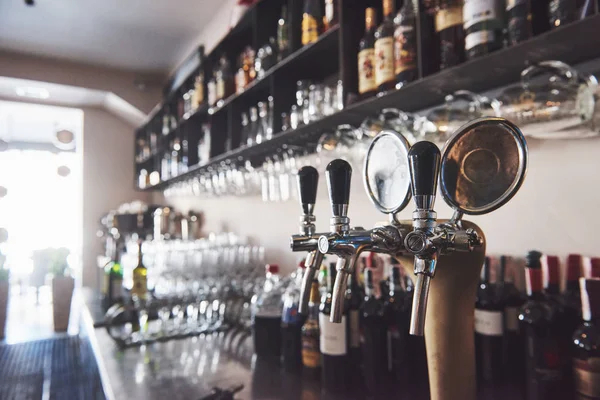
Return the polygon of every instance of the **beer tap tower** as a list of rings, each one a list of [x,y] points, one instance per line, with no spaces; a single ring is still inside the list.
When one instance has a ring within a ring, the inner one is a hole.
[[[293,236],[291,244],[294,251],[315,250],[315,243],[321,254],[336,254],[339,258],[337,266],[338,273],[334,287],[331,318],[332,322],[340,322],[348,277],[352,273],[356,260],[363,250],[387,253],[406,263],[412,255],[416,282],[410,329],[412,335],[426,335],[431,396],[434,400],[475,399],[474,349],[472,332],[475,295],[479,273],[485,254],[485,239],[483,233],[476,225],[462,220],[463,215],[480,215],[494,211],[509,201],[519,189],[525,177],[528,159],[526,142],[518,127],[503,118],[482,118],[470,122],[459,128],[441,152],[435,144],[425,141],[416,143],[411,149],[401,135],[392,131],[383,131],[372,142],[367,152],[363,177],[368,195],[379,210],[390,215],[390,224],[369,230],[360,228],[350,229],[350,222],[347,216],[352,168],[345,160],[334,160],[327,166],[327,180],[333,214],[330,233]],[[452,219],[440,223],[434,210],[438,181],[443,200],[455,210]],[[416,207],[411,221],[400,222],[395,215],[409,203],[411,194]],[[436,318],[426,319],[427,311]],[[431,287],[433,298],[428,308]],[[439,277],[432,283],[437,271]]]

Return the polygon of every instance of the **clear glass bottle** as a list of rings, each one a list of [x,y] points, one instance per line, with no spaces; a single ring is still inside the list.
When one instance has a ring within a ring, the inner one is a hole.
[[[266,122],[265,127],[265,139],[268,140],[272,139],[274,132],[274,101],[273,96],[269,96],[267,100],[267,113],[265,121]]]
[[[242,112],[241,115],[241,128],[240,141],[241,145],[246,145],[248,144],[249,134],[249,123],[250,123],[248,115],[246,112]]]
[[[252,299],[252,325],[254,346],[255,354],[260,357],[273,357],[279,359],[281,352],[281,322],[283,305],[282,300],[282,287],[280,283],[279,270],[278,265],[272,264],[266,265],[266,279],[262,291]]]
[[[258,110],[258,117],[259,115],[258,128],[256,134],[255,140],[257,144],[262,143],[266,139],[267,123],[267,118],[268,110],[266,102],[260,102],[257,104]]]
[[[251,107],[249,110],[249,115],[250,121],[249,128],[249,132],[247,140],[247,146],[251,146],[258,142],[257,141],[256,138],[259,126],[258,115],[258,111],[256,107]]]

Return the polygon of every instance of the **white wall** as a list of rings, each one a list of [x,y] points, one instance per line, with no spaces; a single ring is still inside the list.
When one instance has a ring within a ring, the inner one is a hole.
[[[95,235],[100,226],[99,219],[110,210],[116,208],[119,204],[137,199],[150,201],[150,194],[134,191],[134,170],[133,165],[134,143],[134,128],[103,110],[94,108],[84,108],[83,157],[83,234],[82,242],[83,248],[83,274],[82,281],[84,286],[97,287],[98,269],[96,265],[96,256],[103,254],[102,241]]]
[[[584,139],[586,140],[552,141],[529,140],[530,160],[528,175],[520,191],[507,205],[491,214],[469,218],[480,225],[487,236],[489,254],[524,255],[529,249],[536,249],[552,254],[565,255],[571,252],[600,256],[600,240],[594,231],[600,223],[600,216],[597,211],[600,203],[600,139]],[[252,237],[256,241],[266,246],[269,259],[280,264],[283,269],[291,270],[298,257],[289,251],[289,235],[296,233],[300,209],[295,200],[285,203],[263,203],[259,197],[243,198],[228,197],[216,199],[198,198],[170,198],[165,201],[185,211],[189,208],[205,211],[207,219],[206,231],[219,231],[225,229]],[[371,204],[364,190],[361,175],[362,168],[355,166],[349,211],[352,225],[371,228],[377,221],[386,220]],[[318,230],[328,230],[330,212],[324,176],[321,176],[316,211]],[[438,197],[436,208],[439,218],[449,218],[452,210]],[[402,219],[410,219],[413,208],[412,202],[400,215]]]

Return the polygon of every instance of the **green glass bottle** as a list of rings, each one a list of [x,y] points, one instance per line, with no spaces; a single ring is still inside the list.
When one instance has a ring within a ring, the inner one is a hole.
[[[117,302],[122,301],[122,296],[123,270],[120,261],[120,251],[118,242],[115,246],[113,259],[105,267],[105,296],[107,304],[109,307]]]

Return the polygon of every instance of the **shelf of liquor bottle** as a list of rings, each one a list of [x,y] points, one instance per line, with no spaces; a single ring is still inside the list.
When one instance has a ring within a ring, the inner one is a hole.
[[[599,34],[600,14],[550,31],[524,42],[472,60],[457,66],[443,70],[381,95],[351,104],[342,110],[319,120],[274,135],[273,139],[252,146],[239,148],[216,156],[204,165],[191,167],[188,172],[145,189],[150,190],[163,189],[172,183],[179,182],[226,160],[246,159],[261,162],[260,158],[269,155],[286,145],[297,145],[304,146],[308,143],[316,143],[322,133],[333,130],[340,124],[359,125],[366,117],[375,115],[385,108],[392,107],[409,112],[415,112],[442,103],[446,95],[460,89],[478,92],[489,90],[511,83],[517,82],[524,67],[529,64],[549,59],[556,59],[572,64],[600,57],[600,38]],[[321,45],[337,36],[334,28],[320,37],[320,41],[290,56],[295,58],[308,54],[311,48]],[[281,69],[291,62],[286,59],[276,66],[274,70]],[[581,40],[581,38],[591,38],[591,40]]]
[[[315,63],[315,60],[321,60],[336,57],[339,44],[339,25],[335,25],[322,34],[317,41],[306,45],[289,55],[265,72],[263,76],[254,80],[239,93],[234,94],[225,99],[218,101],[216,105],[208,109],[208,113],[212,115],[216,114],[237,100],[246,96],[251,93],[265,89],[269,82],[269,78],[275,74],[280,72],[284,72],[290,68],[301,69],[309,63]]]

